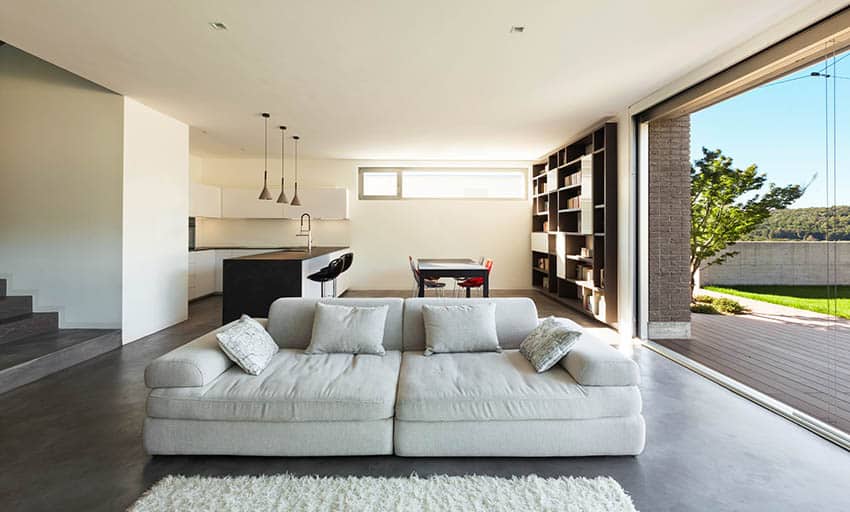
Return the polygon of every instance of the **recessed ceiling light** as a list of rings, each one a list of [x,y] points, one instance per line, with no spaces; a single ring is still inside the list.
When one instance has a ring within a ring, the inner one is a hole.
[[[213,22],[210,22],[209,25],[212,29],[217,30],[227,30],[227,27],[224,23],[217,21]]]
[[[525,29],[525,26],[512,26],[510,30],[510,33],[523,33]]]

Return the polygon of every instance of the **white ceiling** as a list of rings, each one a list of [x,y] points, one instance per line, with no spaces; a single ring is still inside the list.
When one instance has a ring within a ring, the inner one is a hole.
[[[199,154],[254,155],[262,154],[262,111],[272,112],[272,125],[285,124],[302,137],[301,152],[307,157],[406,159],[535,159],[567,137],[612,114],[813,2],[809,0],[618,1],[426,0],[289,1],[279,0],[102,0],[98,1],[4,0],[0,3],[0,39],[192,125],[192,151]],[[279,151],[279,130],[270,131],[272,153]],[[213,31],[208,22],[223,21],[230,30]],[[509,34],[511,25],[527,26],[524,34]]]

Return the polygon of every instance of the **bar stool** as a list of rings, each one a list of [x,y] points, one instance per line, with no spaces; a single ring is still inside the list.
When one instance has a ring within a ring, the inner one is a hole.
[[[340,257],[343,261],[343,267],[341,271],[341,273],[343,273],[347,271],[351,266],[353,262],[354,257],[353,253],[347,253]]]
[[[336,297],[336,279],[342,271],[344,264],[343,257],[337,258],[329,262],[329,265],[308,276],[309,279],[315,282],[319,282],[321,287],[321,297],[324,298],[324,284],[329,281],[333,281],[333,297]]]

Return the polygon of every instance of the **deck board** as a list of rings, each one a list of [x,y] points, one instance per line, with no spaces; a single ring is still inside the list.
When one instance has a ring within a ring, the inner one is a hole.
[[[692,338],[687,340],[654,340],[658,343],[761,392],[779,400],[846,432],[850,432],[850,325],[845,321],[838,320],[831,324],[820,322],[810,323],[795,317],[786,321],[775,315],[761,315],[757,313],[733,316],[694,314],[692,318]]]

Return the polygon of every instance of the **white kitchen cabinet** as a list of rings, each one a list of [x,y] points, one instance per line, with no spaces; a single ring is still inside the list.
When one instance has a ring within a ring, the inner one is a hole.
[[[269,189],[273,198],[272,200],[258,200],[259,189],[229,188],[221,188],[221,216],[225,218],[235,218],[248,219],[252,218],[267,219],[279,219],[284,217],[284,205],[277,203],[276,199],[281,189]]]
[[[192,217],[221,217],[221,189],[218,187],[197,183],[190,183],[189,214]]]
[[[313,219],[349,219],[348,189],[342,188],[304,188],[299,190],[299,198],[302,205],[298,206],[285,205],[284,216],[291,219],[299,219],[303,213],[309,213]]]
[[[208,251],[194,251],[189,253],[188,260],[188,296],[190,300],[207,295],[209,295],[215,292],[215,256],[214,251],[206,250]]]

